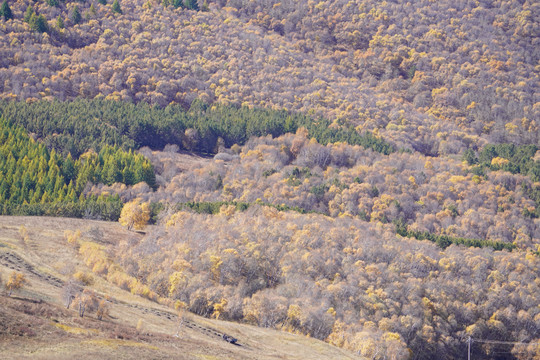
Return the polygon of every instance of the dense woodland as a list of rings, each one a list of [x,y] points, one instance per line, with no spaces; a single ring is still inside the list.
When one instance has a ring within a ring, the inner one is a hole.
[[[0,89],[2,98],[23,100],[42,99],[106,98],[166,106],[172,102],[188,106],[197,97],[208,103],[232,103],[291,110],[321,115],[338,125],[344,121],[363,131],[376,131],[398,148],[414,149],[425,154],[454,154],[489,143],[510,142],[517,144],[539,143],[538,73],[540,26],[538,20],[540,6],[537,1],[435,1],[395,2],[334,0],[325,2],[262,1],[222,0],[208,3],[210,12],[194,11],[171,5],[169,1],[120,0],[121,13],[115,12],[109,2],[34,2],[10,0],[12,18],[0,21],[2,36],[0,40]],[[36,32],[24,19],[29,5],[32,11],[46,19],[48,32]],[[81,14],[81,21],[72,21],[75,6]],[[58,27],[58,18],[65,25]]]
[[[211,215],[181,211],[167,218],[163,225],[151,229],[143,239],[122,241],[104,250],[111,254],[106,267],[96,252],[85,252],[85,259],[100,274],[135,292],[151,298],[158,296],[171,298],[195,313],[226,320],[243,321],[265,327],[271,327],[309,335],[352,350],[373,359],[454,359],[466,356],[466,337],[470,335],[477,339],[537,342],[540,316],[537,302],[540,285],[538,275],[539,257],[530,252],[469,248],[450,245],[444,252],[434,244],[398,237],[390,228],[347,217],[332,218],[317,214],[306,215],[255,205],[242,212],[224,204],[219,214]],[[538,355],[536,346],[488,345],[475,343],[472,350],[474,358],[505,359],[512,357],[525,360]],[[122,267],[129,276],[117,274]]]
[[[478,165],[470,165],[460,158],[428,157],[415,153],[397,152],[387,155],[376,153],[370,149],[339,143],[323,146],[314,139],[308,139],[306,131],[301,130],[294,134],[289,134],[276,138],[267,137],[250,140],[237,154],[232,149],[217,154],[213,161],[200,164],[185,172],[176,168],[174,153],[157,153],[144,148],[140,151],[151,159],[157,172],[156,181],[160,186],[155,192],[143,194],[118,188],[117,193],[128,201],[140,195],[145,201],[166,203],[170,207],[176,203],[233,201],[238,202],[268,204],[304,212],[316,212],[335,217],[351,217],[409,230],[411,236],[419,232],[458,238],[479,239],[513,244],[523,249],[536,249],[540,244],[539,219],[534,215],[540,206],[536,195],[540,189],[534,174],[527,175],[484,167],[479,176]],[[538,167],[538,162],[527,158],[522,161]],[[103,187],[101,191],[114,192],[115,187]],[[536,152],[522,152],[527,157]],[[483,159],[483,151],[477,154]],[[499,156],[497,161],[507,160]]]
[[[398,151],[387,155],[343,143],[322,145],[307,136],[307,130],[301,129],[295,134],[250,139],[242,148],[224,149],[211,160],[194,163],[190,168],[178,168],[176,148],[171,146],[164,152],[140,149],[155,165],[158,188],[154,193],[114,186],[93,186],[94,193],[117,193],[122,199],[162,203],[158,224],[141,240],[126,240],[98,253],[86,250],[83,255],[96,272],[135,292],[153,299],[168,299],[199,314],[306,334],[355,351],[370,358],[421,359],[462,357],[466,350],[465,339],[469,336],[480,339],[538,343],[540,327],[538,306],[539,221],[533,214],[537,205],[529,190],[538,187],[533,169],[537,164],[535,147],[487,146],[481,151],[453,159]],[[474,357],[527,359],[537,356],[537,346],[474,344]],[[524,165],[504,171],[505,160]]]
[[[452,359],[466,356],[466,338],[516,342],[521,344],[472,343],[474,359],[530,359],[540,357],[540,339],[540,109],[539,104],[540,2],[527,0],[386,1],[364,0],[295,1],[193,0],[148,0],[48,1],[5,0],[0,6],[0,213],[94,218],[116,221],[130,209],[141,210],[143,222],[155,222],[142,239],[123,239],[110,246],[80,240],[79,255],[94,272],[134,293],[207,316],[309,335],[374,359]],[[188,162],[189,152],[204,155]]]

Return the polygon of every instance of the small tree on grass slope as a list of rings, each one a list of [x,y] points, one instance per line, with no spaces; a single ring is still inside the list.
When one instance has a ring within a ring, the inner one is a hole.
[[[6,283],[5,287],[8,292],[8,296],[11,296],[12,292],[19,289],[23,287],[26,282],[26,279],[24,274],[14,271],[10,274],[10,275],[7,282]]]

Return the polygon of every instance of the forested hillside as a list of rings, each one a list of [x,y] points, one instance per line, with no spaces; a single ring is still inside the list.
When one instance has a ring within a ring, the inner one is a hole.
[[[528,0],[352,1],[137,0],[47,1],[5,0],[0,7],[0,213],[4,215],[40,215],[112,220],[138,228],[152,222],[143,235],[110,243],[80,246],[78,257],[97,275],[137,295],[206,316],[308,335],[372,359],[452,359],[464,357],[467,337],[473,337],[473,358],[526,360],[540,357],[540,2]]]
[[[179,168],[182,157],[172,145],[163,153],[144,148],[139,150],[154,163],[158,188],[155,192],[135,191],[118,186],[94,186],[92,193],[116,193],[125,201],[161,203],[160,220],[140,241],[121,242],[105,251],[82,254],[100,276],[114,278],[116,263],[148,288],[143,295],[153,298],[168,298],[198,314],[306,334],[346,348],[370,358],[456,359],[464,355],[467,337],[491,341],[510,341],[504,344],[477,343],[472,347],[475,358],[528,359],[538,355],[539,323],[538,293],[540,233],[536,216],[538,185],[534,170],[536,148],[508,145],[486,146],[481,152],[464,154],[463,158],[431,157],[401,151],[386,155],[342,143],[321,145],[302,128],[295,134],[250,139],[243,147],[224,149],[212,158]],[[137,293],[140,286],[125,279],[121,285]]]
[[[143,196],[146,201],[164,201],[171,204],[193,201],[234,201],[267,203],[323,213],[332,217],[356,217],[370,222],[408,226],[409,230],[449,236],[482,239],[514,244],[524,249],[535,249],[540,243],[540,235],[536,213],[540,207],[538,196],[539,187],[535,176],[499,170],[470,165],[458,159],[424,157],[423,155],[397,152],[389,155],[378,154],[368,149],[341,143],[324,146],[307,138],[305,132],[300,131],[296,134],[286,135],[275,139],[265,138],[254,139],[247,143],[238,155],[233,152],[217,154],[215,161],[206,166],[178,173],[171,161],[157,159],[148,151],[142,151],[154,162],[158,173],[156,181],[162,185],[157,191]],[[529,157],[534,151],[523,154],[524,160],[540,166]],[[500,162],[509,161],[498,156]]]
[[[148,285],[152,292],[185,303],[190,310],[200,315],[249,323],[308,335],[354,351],[371,359],[457,359],[466,356],[465,337],[470,336],[479,339],[538,342],[539,257],[531,253],[498,251],[451,246],[444,251],[432,244],[399,237],[387,228],[346,217],[335,219],[316,214],[308,215],[279,212],[274,208],[255,206],[244,212],[235,211],[233,207],[223,206],[219,214],[210,215],[179,212],[168,218],[166,224],[153,228],[142,240],[129,242],[125,241],[111,248],[115,260],[131,275]],[[531,359],[539,353],[534,345],[492,345],[474,344],[473,357],[488,359]],[[88,254],[87,259],[106,276],[114,276],[115,266],[103,267],[95,254]]]
[[[426,154],[453,154],[483,146],[487,142],[537,143],[539,139],[538,74],[540,27],[540,5],[535,1],[417,1],[413,3],[369,1],[241,1],[237,0],[209,2],[209,11],[192,11],[166,1],[117,0],[122,12],[115,11],[110,2],[34,2],[8,0],[12,18],[0,21],[1,32],[0,90],[6,99],[72,99],[76,97],[142,101],[163,106],[173,102],[187,106],[197,97],[206,102],[233,103],[292,110],[322,115],[338,125],[345,121],[363,130],[375,131],[398,147],[410,148]],[[46,19],[45,33],[28,23],[33,12]],[[74,17],[75,7],[80,15]]]

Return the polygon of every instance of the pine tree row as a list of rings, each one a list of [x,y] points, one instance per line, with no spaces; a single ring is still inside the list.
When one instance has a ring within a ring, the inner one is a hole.
[[[34,134],[50,148],[66,155],[70,152],[75,158],[92,148],[98,151],[105,145],[117,146],[125,150],[132,148],[137,149],[141,147],[162,148],[168,144],[176,144],[181,148],[200,152],[215,153],[220,145],[230,147],[235,144],[243,145],[249,138],[270,135],[274,137],[297,131],[301,127],[306,127],[310,137],[315,137],[320,144],[342,142],[362,146],[384,154],[389,154],[395,151],[394,146],[370,133],[360,134],[354,128],[336,127],[327,119],[314,119],[306,115],[285,111],[223,105],[209,105],[197,100],[193,102],[190,109],[186,112],[180,105],[172,105],[161,108],[142,103],[134,104],[123,102],[106,101],[101,99],[87,100],[80,99],[72,102],[40,101],[31,103],[0,101],[0,114]]]

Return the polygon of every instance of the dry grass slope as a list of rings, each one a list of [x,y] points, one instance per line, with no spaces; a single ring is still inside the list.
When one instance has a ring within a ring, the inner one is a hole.
[[[59,218],[17,217],[0,217],[0,273],[4,282],[13,270],[24,273],[28,282],[24,288],[15,292],[10,298],[3,290],[0,294],[0,358],[7,354],[14,359],[139,359],[143,358],[166,359],[357,359],[355,355],[317,340],[291,334],[234,323],[204,319],[188,313],[182,327],[178,327],[178,316],[174,310],[131,294],[94,275],[94,282],[91,288],[101,297],[110,297],[113,303],[109,320],[99,321],[93,312],[81,319],[74,309],[65,309],[61,300],[62,285],[68,278],[68,274],[78,271],[90,272],[73,247],[69,246],[64,238],[64,230],[81,230],[83,238],[87,241],[110,243],[138,235],[127,231],[115,223]],[[228,334],[238,339],[242,346],[232,345],[222,339],[222,334]],[[21,225],[27,229],[28,235],[24,241],[20,234]]]

